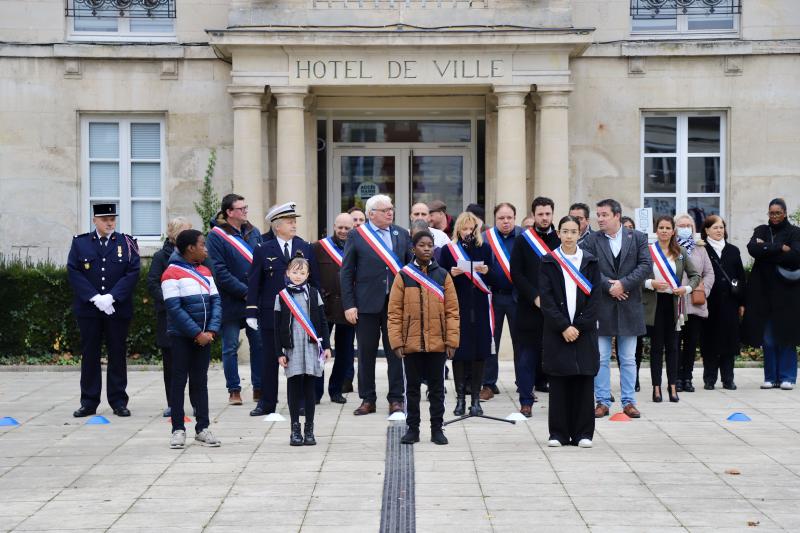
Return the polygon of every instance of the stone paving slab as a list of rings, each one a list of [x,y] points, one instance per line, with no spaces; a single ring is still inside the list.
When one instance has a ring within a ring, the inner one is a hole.
[[[191,440],[183,451],[168,449],[170,424],[160,416],[165,403],[160,371],[129,371],[130,419],[119,419],[104,403],[98,413],[110,419],[109,425],[88,426],[70,416],[79,401],[78,372],[0,372],[0,417],[13,416],[21,426],[0,428],[0,531],[226,532],[235,531],[300,532],[374,532],[379,530],[384,476],[387,420],[384,400],[375,415],[353,417],[358,395],[350,394],[344,407],[324,399],[317,411],[317,447],[288,447],[288,423],[269,423],[248,416],[252,401],[241,407],[228,407],[221,368],[214,367],[209,375],[212,428],[224,442],[220,449],[205,448]],[[736,370],[737,391],[715,390],[681,394],[680,404],[649,402],[649,372],[643,370],[639,405],[644,418],[629,422],[598,421],[593,450],[547,447],[547,394],[541,394],[532,419],[512,426],[487,420],[470,420],[447,426],[448,447],[431,444],[424,402],[421,442],[414,447],[417,532],[653,532],[800,531],[800,392],[759,389],[762,372],[754,368]],[[500,395],[483,405],[487,414],[503,417],[517,410],[512,363],[501,362]],[[385,363],[378,363],[379,397],[386,395]],[[737,410],[751,416],[752,422],[727,422],[726,417]],[[447,397],[452,410],[452,380]],[[245,387],[245,400],[251,399],[249,387]]]

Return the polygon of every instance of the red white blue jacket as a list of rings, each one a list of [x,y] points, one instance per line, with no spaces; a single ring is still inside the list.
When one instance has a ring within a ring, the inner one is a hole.
[[[203,265],[193,265],[187,262],[176,250],[170,257],[169,264],[161,278],[161,285],[167,317],[167,330],[169,335],[192,338],[203,332],[219,333],[221,326],[221,307],[220,298],[211,271]]]

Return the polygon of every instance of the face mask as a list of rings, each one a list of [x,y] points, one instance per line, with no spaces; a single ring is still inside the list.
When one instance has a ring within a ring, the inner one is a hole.
[[[689,239],[691,238],[693,233],[691,228],[685,227],[681,227],[677,228],[677,234],[678,238],[685,240]]]

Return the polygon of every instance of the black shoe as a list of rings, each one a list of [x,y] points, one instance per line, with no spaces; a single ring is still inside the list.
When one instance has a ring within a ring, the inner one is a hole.
[[[707,390],[713,390],[715,389],[715,385],[712,383],[705,383],[704,385],[704,389]]]
[[[306,422],[304,428],[304,445],[308,446],[312,446],[317,444],[315,437],[313,432],[314,426],[313,422]]]
[[[464,415],[466,410],[465,397],[464,395],[459,395],[457,398],[456,405],[453,414],[456,416],[460,416]]]
[[[695,392],[695,388],[693,385],[691,380],[687,380],[683,382],[683,391],[691,393]]]
[[[735,383],[733,382],[729,382],[731,383],[723,383],[723,388],[727,390],[737,390],[737,387]]]
[[[347,399],[341,394],[335,394],[330,397],[332,403],[343,404],[347,403]]]
[[[676,392],[683,392],[684,389],[683,382],[682,380],[676,380],[675,386],[676,388]]]
[[[299,422],[291,423],[290,446],[304,446],[304,439],[301,433],[301,425]]]
[[[249,415],[254,417],[257,416],[264,416],[275,412],[275,406],[266,406],[259,403],[254,409],[250,411]]]
[[[444,433],[441,427],[431,428],[431,442],[437,445],[447,445],[449,442]]]
[[[354,391],[353,385],[353,381],[346,381],[342,386],[342,393],[349,393]]]
[[[613,403],[616,401],[614,396],[612,393],[610,396],[610,402]]]
[[[641,388],[638,379],[635,385],[635,392],[640,392]]]
[[[84,406],[82,406],[73,412],[73,417],[79,418],[89,416],[96,414],[96,408],[91,408]]]
[[[663,400],[660,386],[653,386],[652,397],[652,401],[655,403],[661,403]]]
[[[401,444],[413,444],[419,442],[420,438],[419,428],[411,427],[409,426],[405,434],[401,438]]]
[[[119,406],[114,408],[113,407],[113,412],[116,416],[123,417],[130,417],[131,413],[129,409],[125,406]]]
[[[501,394],[500,393],[499,388],[495,385],[490,385],[488,386],[492,391],[495,395]]]
[[[673,387],[668,387],[669,402],[674,403],[678,403],[679,401],[679,397],[676,390],[673,391]]]
[[[484,413],[480,403],[480,400],[478,396],[473,396],[471,402],[470,410],[470,414],[473,416],[483,415]]]

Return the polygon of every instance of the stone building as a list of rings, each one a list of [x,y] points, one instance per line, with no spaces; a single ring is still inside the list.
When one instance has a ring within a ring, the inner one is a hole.
[[[247,197],[251,220],[264,230],[263,215],[270,204],[295,199],[302,215],[299,233],[311,241],[321,234],[337,213],[379,191],[393,196],[401,225],[412,202],[444,199],[453,213],[474,201],[490,207],[500,200],[516,203],[521,221],[534,195],[551,196],[561,216],[571,202],[617,197],[627,213],[642,205],[659,213],[723,214],[738,245],[747,239],[753,226],[766,220],[767,200],[783,195],[796,210],[800,191],[800,6],[793,0],[162,0],[4,0],[0,10],[0,253],[64,261],[72,234],[89,230],[91,203],[113,201],[120,205],[119,229],[137,236],[146,251],[157,247],[170,216],[188,215],[200,223],[193,207],[211,148],[218,152],[215,186],[220,195],[233,190]]]

